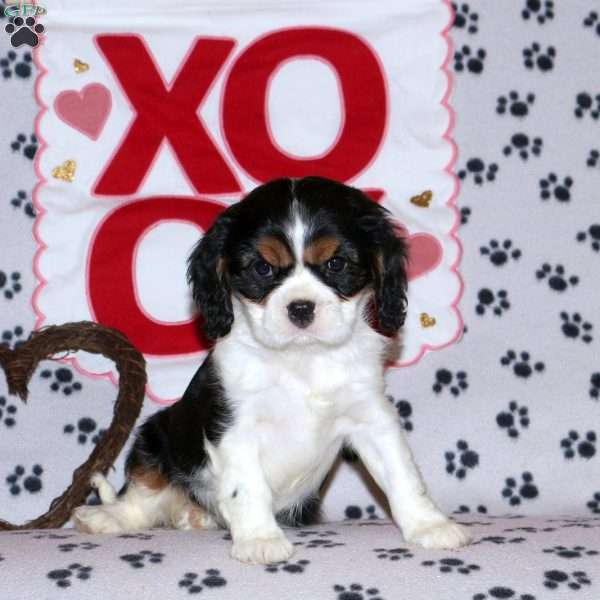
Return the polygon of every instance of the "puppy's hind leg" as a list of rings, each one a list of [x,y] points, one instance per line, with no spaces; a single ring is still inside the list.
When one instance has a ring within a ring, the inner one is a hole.
[[[96,471],[92,476],[90,481],[91,485],[96,491],[102,504],[113,504],[117,498],[117,493],[115,489],[102,473]]]

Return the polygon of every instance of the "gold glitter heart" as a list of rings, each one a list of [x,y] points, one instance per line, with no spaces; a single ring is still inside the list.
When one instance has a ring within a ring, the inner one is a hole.
[[[424,208],[428,208],[432,200],[433,194],[431,190],[427,190],[416,196],[411,197],[410,202],[419,207]]]
[[[63,164],[56,167],[52,170],[52,176],[57,179],[67,182],[73,182],[77,165],[75,160],[66,160]]]
[[[425,312],[423,312],[420,316],[420,321],[423,328],[427,328],[432,327],[436,325],[436,319]]]
[[[85,72],[89,70],[89,64],[86,63],[78,59],[75,59],[73,63],[74,68],[75,72],[79,74]]]

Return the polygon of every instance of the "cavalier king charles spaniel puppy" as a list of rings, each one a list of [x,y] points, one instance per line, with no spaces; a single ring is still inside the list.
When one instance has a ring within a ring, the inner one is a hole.
[[[77,528],[83,532],[114,533],[164,525],[182,529],[229,528],[233,541],[231,556],[244,562],[264,564],[287,560],[294,550],[280,526],[313,523],[319,514],[318,491],[342,447],[354,449],[387,497],[393,517],[402,530],[405,540],[428,548],[456,548],[470,541],[464,529],[444,516],[430,498],[404,436],[395,407],[385,397],[384,369],[390,337],[397,333],[405,319],[407,248],[386,211],[357,189],[318,176],[299,179],[280,179],[264,184],[224,211],[195,247],[189,259],[188,276],[208,336],[216,341],[180,400],[149,418],[139,429],[126,463],[126,484],[119,494],[100,473],[91,480],[103,504],[76,508],[72,517]]]

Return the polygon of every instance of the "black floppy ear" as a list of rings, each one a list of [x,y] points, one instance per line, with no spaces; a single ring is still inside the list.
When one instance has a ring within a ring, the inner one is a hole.
[[[213,340],[228,334],[234,319],[231,298],[231,290],[227,276],[225,259],[223,253],[230,227],[230,221],[226,216],[221,215],[194,248],[188,260],[187,278],[192,287],[193,296],[204,319],[204,329],[207,336]]]

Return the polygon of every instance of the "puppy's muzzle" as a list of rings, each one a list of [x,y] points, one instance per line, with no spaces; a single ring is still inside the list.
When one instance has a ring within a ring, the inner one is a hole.
[[[308,300],[295,300],[287,305],[288,317],[293,324],[300,328],[306,328],[313,322],[315,315],[315,303]]]

